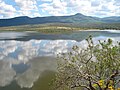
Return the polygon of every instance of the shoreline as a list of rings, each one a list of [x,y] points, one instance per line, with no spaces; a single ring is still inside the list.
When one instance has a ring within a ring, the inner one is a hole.
[[[120,30],[107,29],[103,30],[95,29],[92,29],[88,30],[77,30],[80,31],[105,31],[113,33],[120,33]]]

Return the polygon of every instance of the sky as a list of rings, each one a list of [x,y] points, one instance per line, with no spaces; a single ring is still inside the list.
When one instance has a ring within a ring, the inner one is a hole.
[[[0,19],[7,18],[11,18],[21,16],[37,17],[52,16],[58,16],[73,15],[77,13],[81,13],[88,16],[104,17],[113,16],[120,16],[120,0],[0,0]]]

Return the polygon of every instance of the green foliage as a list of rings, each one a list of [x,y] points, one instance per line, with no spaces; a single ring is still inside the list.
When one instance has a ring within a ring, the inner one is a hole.
[[[58,55],[58,72],[56,76],[55,85],[55,90],[69,90],[73,89],[78,90],[99,90],[117,90],[120,86],[120,43],[119,45],[118,41],[116,45],[114,45],[112,40],[110,39],[109,39],[106,41],[99,41],[99,44],[95,45],[93,42],[91,35],[88,39],[86,39],[88,46],[87,48],[81,48],[77,46],[73,46],[72,51],[68,53],[65,53]]]

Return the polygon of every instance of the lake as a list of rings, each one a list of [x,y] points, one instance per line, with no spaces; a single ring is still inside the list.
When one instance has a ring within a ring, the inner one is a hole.
[[[56,70],[57,65],[56,64],[56,58],[57,54],[61,53],[65,53],[69,51],[72,47],[73,45],[77,45],[81,47],[86,47],[87,45],[85,40],[84,39],[91,35],[93,36],[93,39],[95,44],[98,43],[98,40],[105,40],[109,38],[111,38],[114,42],[115,43],[118,41],[120,41],[120,30],[114,30],[94,31],[90,30],[92,31],[77,31],[72,33],[64,34],[43,34],[39,32],[6,32],[0,32],[0,90],[48,90],[50,87],[50,81],[54,78]]]

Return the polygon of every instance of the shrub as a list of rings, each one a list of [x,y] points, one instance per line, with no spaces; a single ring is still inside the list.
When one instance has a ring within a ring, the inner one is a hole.
[[[115,45],[113,45],[113,41],[110,39],[109,39],[105,41],[99,41],[99,44],[95,45],[93,42],[91,35],[87,40],[86,38],[86,40],[88,44],[87,48],[81,48],[77,46],[73,46],[72,51],[67,53],[63,53],[58,55],[58,60],[57,58],[58,64],[58,71],[56,75],[55,86],[55,90],[73,90],[71,89],[80,90],[120,90],[120,51],[120,43],[116,42],[118,43]]]

